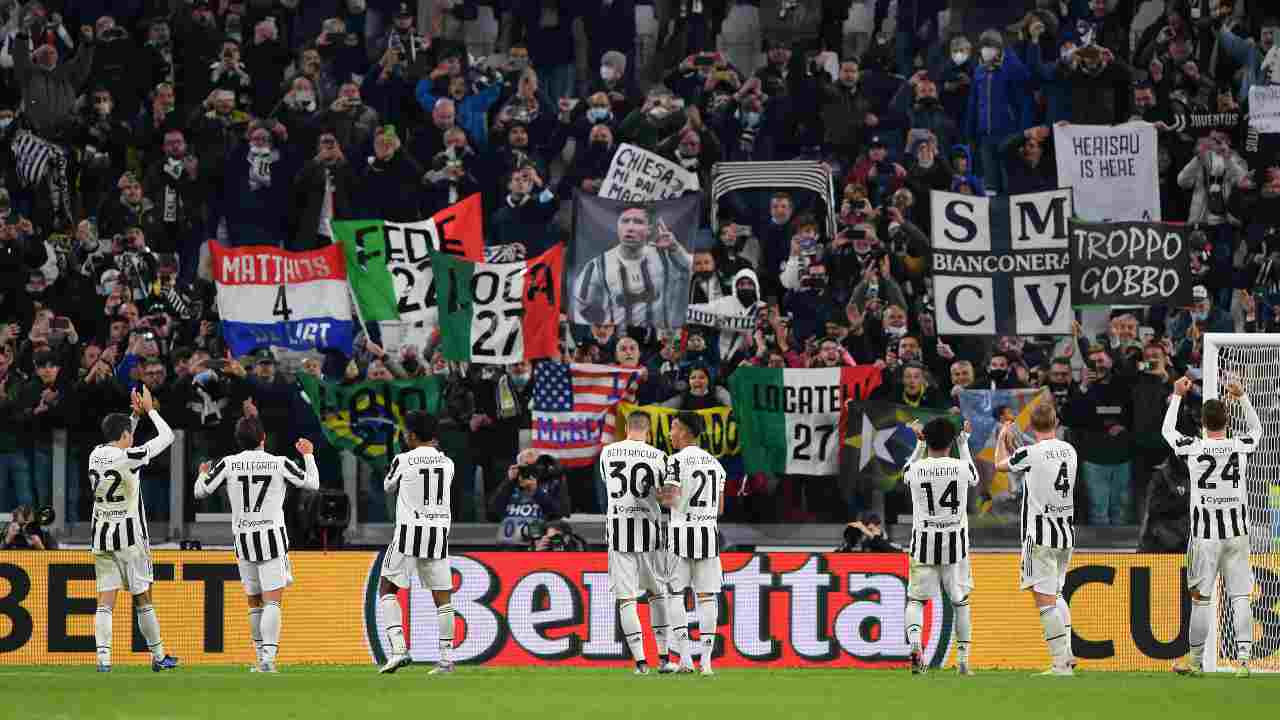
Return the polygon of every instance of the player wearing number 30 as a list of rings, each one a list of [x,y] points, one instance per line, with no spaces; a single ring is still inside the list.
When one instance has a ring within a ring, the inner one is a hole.
[[[449,560],[448,539],[451,526],[451,486],[454,476],[454,462],[435,448],[439,423],[436,417],[423,411],[412,411],[406,416],[406,439],[410,450],[395,456],[384,482],[384,489],[387,494],[397,493],[396,525],[392,541],[384,554],[379,589],[379,607],[391,650],[390,656],[379,672],[390,674],[411,663],[403,628],[402,612],[397,597],[398,589],[410,587],[411,573],[416,571],[422,586],[431,591],[437,612],[440,656],[437,666],[430,674],[453,672],[452,652],[454,625],[454,613],[451,603],[452,579]]]
[[[632,413],[626,420],[626,439],[603,447],[598,465],[608,491],[608,507],[606,523],[610,585],[618,606],[621,625],[639,675],[648,674],[642,631],[637,610],[637,601],[642,593],[648,593],[652,627],[657,645],[660,663],[658,672],[667,673],[677,670],[667,659],[669,605],[672,601],[668,588],[668,563],[660,550],[662,543],[659,522],[661,512],[657,500],[657,490],[666,471],[667,455],[646,443],[650,427],[650,419],[645,413]],[[675,617],[684,609],[682,603]]]
[[[1254,617],[1249,603],[1254,581],[1250,564],[1245,473],[1248,454],[1253,452],[1261,438],[1262,426],[1256,410],[1240,384],[1233,381],[1226,386],[1228,401],[1239,402],[1247,423],[1247,430],[1242,437],[1227,438],[1228,404],[1216,399],[1206,400],[1202,405],[1201,420],[1205,438],[1183,436],[1176,429],[1181,400],[1193,385],[1189,378],[1176,381],[1162,427],[1162,434],[1177,456],[1185,457],[1193,482],[1190,501],[1191,530],[1186,559],[1187,583],[1192,603],[1188,634],[1190,657],[1187,663],[1174,666],[1177,673],[1191,675],[1200,673],[1211,616],[1210,598],[1221,574],[1232,612],[1238,676],[1248,677]]]
[[[98,604],[94,623],[98,672],[110,672],[113,631],[113,610],[118,589],[123,589],[133,595],[137,624],[152,654],[152,670],[158,672],[176,667],[177,659],[166,655],[150,593],[153,575],[145,510],[140,494],[139,470],[171,444],[175,437],[168,425],[155,410],[150,391],[144,387],[141,394],[132,392],[133,417],[115,412],[104,418],[101,426],[106,442],[93,450],[88,461],[88,473],[93,499],[91,548],[94,560]],[[157,436],[140,447],[132,447],[137,418],[145,413],[156,427]]]
[[[1056,438],[1057,414],[1053,403],[1041,402],[1031,410],[1031,425],[1035,439],[1034,443],[1020,448],[1009,458],[1006,451],[1011,444],[1012,424],[1003,425],[997,442],[996,469],[1000,472],[1024,472],[1024,487],[1020,521],[1023,540],[1020,589],[1032,591],[1052,660],[1052,667],[1041,675],[1050,676],[1073,676],[1075,663],[1071,647],[1071,624],[1069,607],[1061,595],[1074,547],[1073,494],[1077,476],[1078,458],[1075,449],[1069,444]]]
[[[313,455],[312,443],[300,438],[294,446],[304,458],[305,473],[290,459],[264,452],[265,433],[258,416],[246,416],[237,423],[234,436],[242,452],[224,458],[213,465],[202,463],[193,494],[198,499],[208,497],[224,483],[232,511],[233,541],[241,580],[248,599],[250,630],[259,661],[252,671],[275,673],[282,619],[281,606],[283,591],[293,581],[288,554],[288,542],[283,510],[287,483],[309,490],[319,490],[319,474]]]
[[[672,510],[668,546],[676,558],[670,586],[680,600],[673,607],[684,613],[683,596],[686,588],[692,587],[696,595],[701,644],[701,671],[703,675],[713,675],[711,663],[716,638],[718,606],[716,597],[722,588],[722,569],[719,554],[718,518],[723,511],[723,495],[726,473],[718,460],[696,444],[702,429],[701,417],[694,412],[680,412],[671,423],[670,442],[677,452],[669,457],[659,501]],[[675,643],[682,652],[681,671],[693,671],[686,636],[676,636]]]
[[[903,473],[904,482],[910,487],[913,510],[910,570],[906,619],[913,674],[923,674],[926,669],[920,639],[925,603],[944,586],[956,612],[957,668],[960,675],[970,675],[969,658],[971,630],[970,593],[974,587],[968,555],[967,490],[978,483],[978,475],[968,448],[968,422],[965,431],[958,434],[949,419],[939,418],[929,422],[922,431],[915,425],[919,441]],[[949,456],[953,441],[957,443],[959,460]]]

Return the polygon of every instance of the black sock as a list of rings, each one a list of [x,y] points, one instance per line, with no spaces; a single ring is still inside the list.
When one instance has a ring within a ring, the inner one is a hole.
[[[669,660],[669,655],[667,654],[660,654],[659,657],[660,661],[664,664],[666,664]]]

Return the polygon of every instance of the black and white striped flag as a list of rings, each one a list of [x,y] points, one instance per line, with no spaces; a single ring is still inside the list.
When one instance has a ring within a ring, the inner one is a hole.
[[[827,237],[833,237],[836,233],[836,215],[834,203],[834,186],[830,171],[824,164],[814,161],[776,161],[772,162],[726,162],[714,164],[712,171],[712,227],[718,227],[717,220],[718,201],[723,196],[736,190],[800,188],[810,190],[817,194],[827,205]]]

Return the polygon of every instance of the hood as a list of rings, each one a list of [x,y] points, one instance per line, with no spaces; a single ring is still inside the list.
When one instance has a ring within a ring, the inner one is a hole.
[[[756,273],[751,268],[745,268],[738,271],[733,277],[731,285],[731,288],[736,291],[738,281],[743,278],[749,278],[755,287],[758,295],[760,292],[760,285]]]
[[[626,56],[622,53],[618,51],[611,50],[602,54],[602,64],[613,67],[618,72],[618,79],[625,76],[627,64]]]
[[[964,155],[970,169],[973,169],[973,159],[969,148],[965,145],[957,144],[952,147],[948,156],[948,160],[958,154]]]

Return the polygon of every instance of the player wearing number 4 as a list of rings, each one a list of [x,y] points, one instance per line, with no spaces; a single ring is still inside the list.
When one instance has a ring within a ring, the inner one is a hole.
[[[133,596],[138,625],[152,655],[152,669],[156,672],[175,668],[179,661],[165,653],[157,618],[150,595],[153,574],[144,504],[140,495],[139,470],[170,445],[174,438],[171,429],[156,411],[150,391],[144,385],[141,394],[134,390],[131,397],[133,417],[115,412],[104,418],[101,426],[106,442],[96,447],[90,454],[88,475],[94,497],[91,548],[93,554],[98,602],[94,623],[98,672],[110,672],[112,665],[113,611],[118,590],[124,589]],[[140,447],[132,447],[133,435],[139,416],[148,415],[156,428],[157,436]]]
[[[1211,618],[1210,596],[1216,587],[1218,576],[1222,576],[1232,612],[1234,637],[1236,641],[1237,676],[1248,677],[1253,625],[1250,597],[1254,582],[1249,555],[1247,486],[1242,480],[1245,475],[1247,456],[1253,452],[1261,438],[1262,426],[1256,410],[1238,382],[1227,383],[1228,402],[1238,402],[1247,422],[1247,429],[1243,437],[1227,438],[1228,404],[1213,398],[1202,403],[1201,418],[1205,438],[1187,437],[1177,432],[1176,425],[1182,397],[1192,388],[1192,381],[1185,377],[1176,381],[1162,427],[1162,434],[1177,456],[1185,456],[1191,478],[1196,479],[1190,497],[1191,531],[1186,560],[1187,582],[1192,604],[1188,636],[1190,651],[1189,660],[1172,668],[1181,675],[1198,675],[1202,670],[1202,661]]]
[[[1007,454],[1013,430],[1011,423],[1002,427],[996,446],[996,470],[1000,472],[1025,472],[1021,516],[1021,533],[1023,540],[1021,564],[1021,588],[1032,592],[1052,658],[1052,667],[1040,675],[1049,676],[1074,676],[1075,661],[1071,647],[1071,624],[1069,607],[1061,595],[1074,547],[1073,496],[1078,466],[1077,453],[1071,445],[1056,438],[1057,416],[1053,403],[1041,402],[1031,410],[1031,422],[1035,443],[1016,449],[1011,458]]]
[[[265,432],[258,417],[243,417],[236,425],[235,438],[242,452],[221,459],[216,464],[202,463],[193,491],[197,499],[208,497],[224,483],[232,511],[233,542],[242,583],[247,596],[251,636],[257,655],[257,662],[250,670],[256,672],[275,673],[282,619],[281,603],[284,589],[294,581],[287,553],[289,546],[283,510],[287,482],[308,490],[319,489],[319,474],[313,455],[312,443],[300,438],[294,446],[304,459],[305,472],[289,459],[264,452]]]
[[[701,674],[712,675],[712,657],[715,645],[718,608],[717,597],[722,587],[722,569],[719,554],[718,518],[723,511],[723,495],[726,473],[718,460],[697,445],[702,429],[701,417],[694,412],[680,412],[671,423],[670,443],[678,451],[669,458],[658,501],[671,509],[668,549],[676,558],[671,580],[671,589],[679,600],[671,606],[671,620],[677,622],[684,614],[683,596],[686,588],[692,587],[696,596],[701,644]],[[677,626],[673,645],[682,652],[680,672],[692,672],[692,654],[687,647],[687,634],[680,634]]]
[[[958,434],[949,419],[939,418],[931,421],[921,429],[917,421],[911,426],[919,438],[915,450],[903,472],[904,481],[910,488],[913,506],[910,570],[906,612],[907,632],[913,674],[924,674],[926,670],[921,641],[924,607],[929,598],[938,595],[940,586],[945,588],[955,610],[957,643],[957,669],[960,675],[973,675],[969,662],[971,627],[970,594],[974,586],[968,556],[967,492],[969,488],[978,485],[978,474],[968,450],[969,422],[965,423],[964,431]],[[953,441],[957,444],[959,459],[949,457]]]
[[[406,416],[406,440],[410,450],[395,456],[384,482],[385,493],[397,493],[396,526],[392,540],[384,555],[379,586],[379,607],[391,650],[390,656],[379,672],[390,674],[412,662],[404,635],[402,612],[397,597],[398,590],[410,587],[411,573],[416,571],[422,587],[431,591],[437,612],[440,657],[437,666],[429,674],[451,673],[454,668],[452,657],[454,629],[454,613],[451,603],[452,579],[449,560],[448,539],[451,523],[451,486],[454,476],[454,462],[435,448],[439,423],[434,415],[414,410]]]

